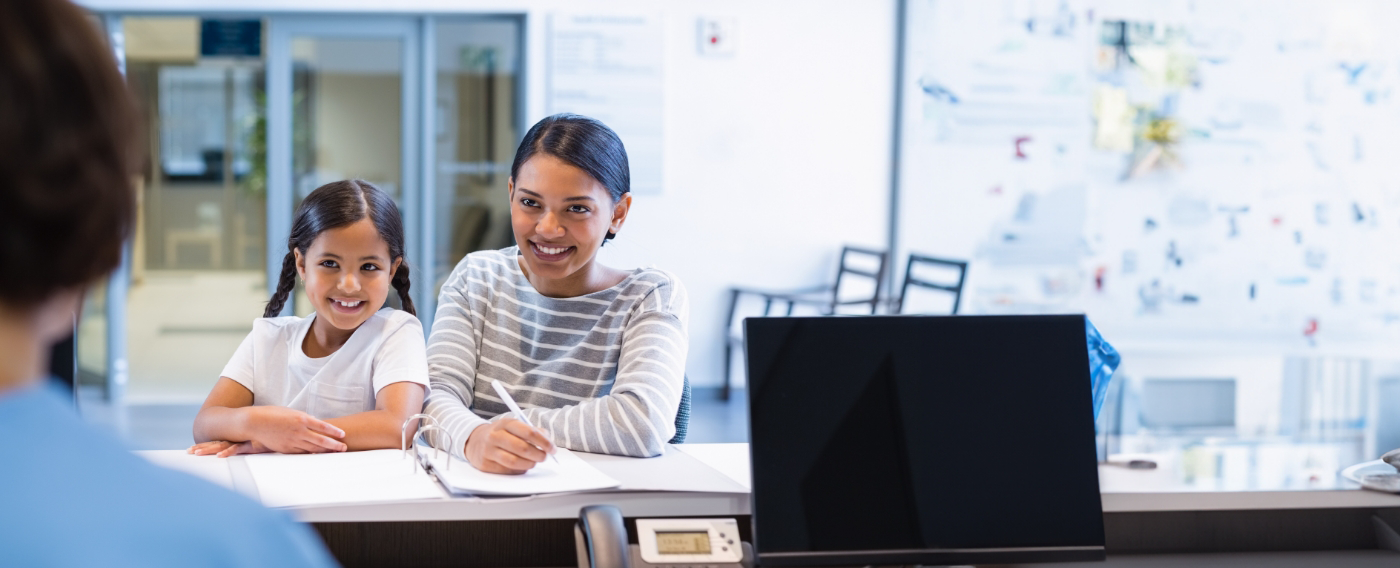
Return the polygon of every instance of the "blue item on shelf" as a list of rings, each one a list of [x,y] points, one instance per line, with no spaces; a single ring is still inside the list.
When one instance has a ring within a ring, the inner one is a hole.
[[[1085,317],[1086,337],[1090,367],[1094,415],[1096,421],[1102,407],[1109,384],[1113,374],[1121,362],[1121,357],[1117,350],[1104,339],[1092,323]]]

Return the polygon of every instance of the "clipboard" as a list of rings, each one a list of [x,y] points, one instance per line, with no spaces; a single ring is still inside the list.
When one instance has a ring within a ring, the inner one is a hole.
[[[518,496],[587,491],[618,488],[621,484],[618,480],[604,473],[566,449],[559,447],[555,461],[541,462],[524,474],[515,475],[486,473],[477,469],[465,460],[454,456],[451,452],[427,444],[423,434],[430,431],[436,431],[445,438],[449,447],[456,447],[450,435],[438,425],[434,418],[425,414],[417,414],[406,420],[401,433],[401,451],[416,473],[420,468],[429,475],[450,495],[483,497]],[[408,428],[416,418],[426,422],[410,440],[408,434]]]

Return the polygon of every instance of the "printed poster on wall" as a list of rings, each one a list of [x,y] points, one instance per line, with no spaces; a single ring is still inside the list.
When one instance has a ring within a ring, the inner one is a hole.
[[[638,194],[655,194],[661,192],[663,157],[663,34],[660,14],[582,14],[556,13],[551,15],[548,34],[548,66],[546,76],[546,110],[548,114],[570,112],[597,118],[616,131],[626,147],[631,171],[631,190]]]

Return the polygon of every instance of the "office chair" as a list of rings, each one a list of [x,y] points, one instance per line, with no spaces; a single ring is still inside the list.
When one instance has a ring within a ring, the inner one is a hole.
[[[675,420],[675,436],[667,443],[674,444],[678,444],[683,443],[687,435],[689,418],[690,418],[692,388],[687,375],[683,379],[683,389],[681,398]]]
[[[951,260],[910,253],[904,274],[904,280],[897,298],[895,298],[892,313],[903,314],[906,307],[910,286],[925,288],[947,292],[952,294],[952,308],[949,314],[956,315],[958,311],[968,265],[967,261]],[[955,283],[948,284],[918,276],[915,268],[920,266],[935,266],[957,270],[957,278]]]
[[[823,315],[834,315],[841,306],[869,306],[869,314],[875,314],[880,301],[880,291],[883,286],[888,258],[887,252],[846,245],[842,249],[837,274],[834,284],[792,291],[768,291],[735,287],[730,289],[730,299],[725,336],[724,384],[721,393],[722,401],[730,398],[732,374],[732,355],[736,346],[742,348],[742,331],[736,325],[737,306],[744,295],[756,296],[764,301],[762,316],[776,315],[775,307],[785,305],[781,315],[790,316],[796,304],[814,307]],[[866,280],[873,284],[867,296],[863,293],[853,297],[843,298],[843,292],[847,292],[853,278]],[[873,270],[862,265],[859,260],[875,264]]]
[[[77,398],[77,370],[76,343],[77,330],[75,321],[72,335],[54,345],[51,350],[49,369],[50,380],[67,388],[73,395],[75,405]]]

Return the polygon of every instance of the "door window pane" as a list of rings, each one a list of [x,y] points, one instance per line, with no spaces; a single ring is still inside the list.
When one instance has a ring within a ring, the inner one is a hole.
[[[265,300],[265,239],[266,228],[263,61],[260,57],[205,57],[200,55],[200,22],[198,18],[124,17],[127,77],[144,111],[150,160],[138,186],[140,203],[134,242],[126,327],[130,375],[128,395],[133,400],[199,400],[206,396],[224,365],[262,311]],[[91,325],[80,328],[79,366],[92,371],[100,349],[93,344]]]
[[[430,281],[422,283],[433,286],[434,298],[454,266],[470,251],[507,247],[514,243],[510,226],[507,190],[510,165],[520,137],[520,21],[515,19],[492,18],[437,23],[436,131],[435,146],[436,203],[430,214],[435,216],[434,255]]]
[[[346,38],[301,36],[291,41],[293,77],[292,115],[293,133],[293,211],[315,187],[343,179],[364,179],[376,185],[393,197],[402,210],[402,118],[403,41],[395,39]],[[314,311],[298,283],[294,310],[297,315],[307,315]],[[397,295],[390,294],[391,303],[397,302]]]

